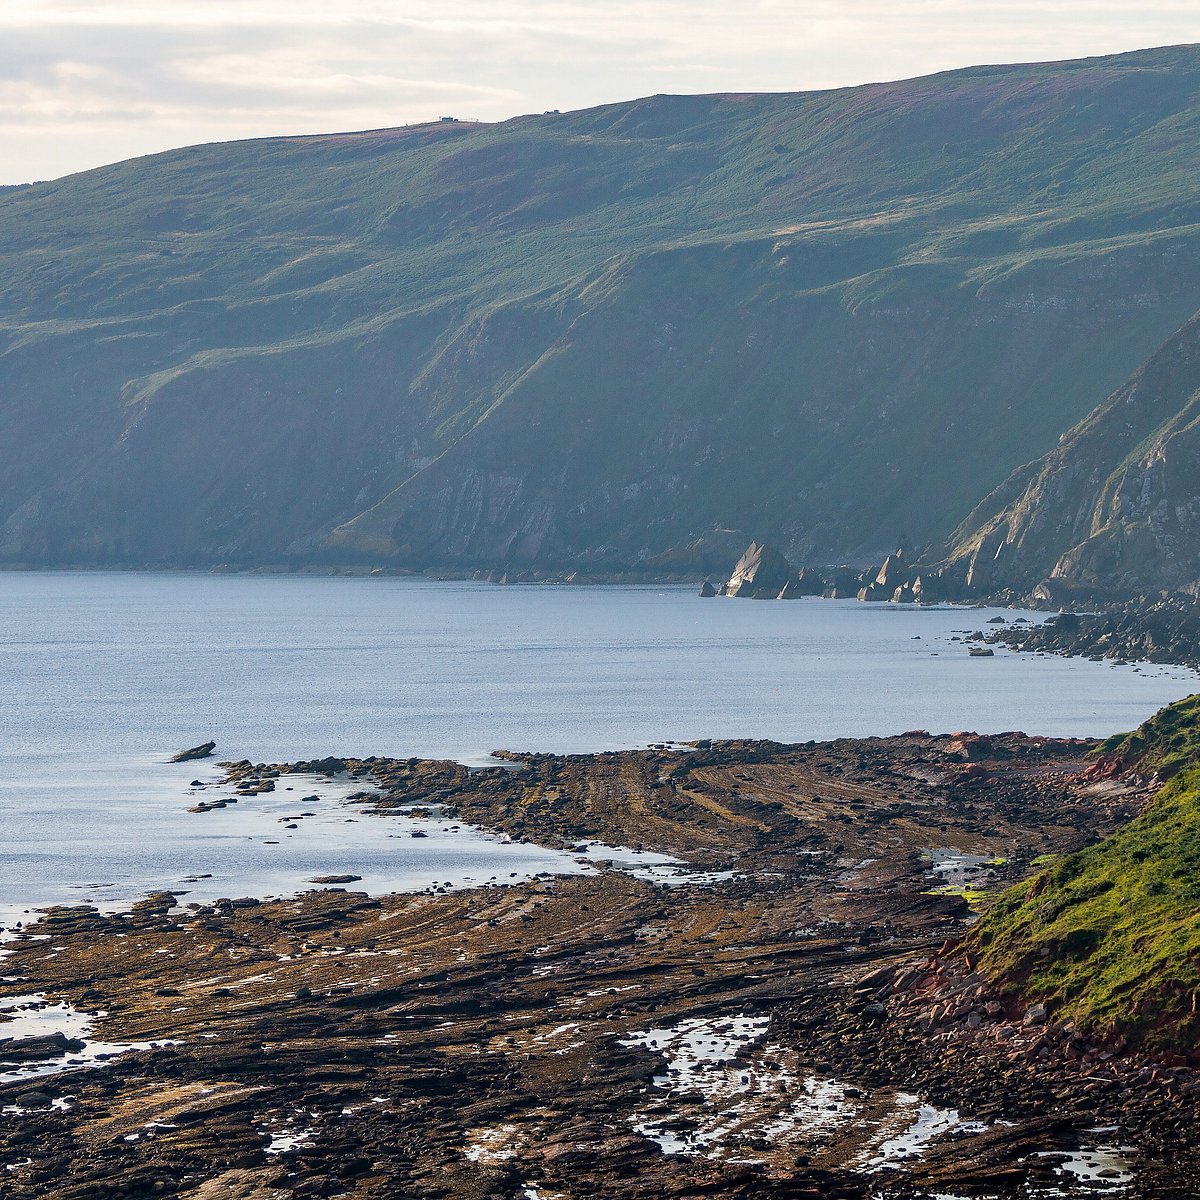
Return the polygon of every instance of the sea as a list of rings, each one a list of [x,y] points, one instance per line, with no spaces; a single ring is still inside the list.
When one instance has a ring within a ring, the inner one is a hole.
[[[495,749],[581,753],[709,738],[754,737],[796,742],[927,729],[1099,736],[1134,727],[1163,705],[1199,689],[1195,672],[1175,667],[1107,663],[996,650],[994,658],[971,658],[960,638],[997,618],[1042,621],[1046,614],[963,607],[914,607],[812,599],[780,602],[699,598],[693,587],[504,585],[387,577],[176,573],[0,572],[0,919],[56,902],[117,907],[164,887],[196,901],[225,896],[290,894],[325,876],[355,875],[354,887],[375,892],[484,884],[590,869],[586,858],[492,837],[433,815],[414,840],[412,819],[380,818],[347,801],[347,784],[316,778],[284,779],[276,792],[219,811],[192,813],[200,799],[213,799],[218,760],[288,761],[335,755],[424,756],[484,766]],[[211,739],[218,744],[212,761],[170,765],[172,753]]]

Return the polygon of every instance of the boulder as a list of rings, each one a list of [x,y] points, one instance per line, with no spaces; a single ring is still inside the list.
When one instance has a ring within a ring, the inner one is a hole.
[[[790,565],[782,553],[767,544],[751,543],[739,560],[725,588],[725,594],[738,597],[777,597],[793,576]]]
[[[717,595],[716,589],[714,588],[709,579],[705,578],[700,588],[699,593],[700,598],[711,598]]]
[[[85,1043],[77,1039],[71,1039],[61,1032],[54,1032],[43,1036],[18,1039],[0,1039],[0,1064],[10,1067],[28,1063],[36,1063],[60,1057],[68,1053],[77,1053],[85,1048]]]
[[[209,757],[215,749],[216,743],[211,740],[207,742],[179,752],[169,760],[174,763],[180,763]]]

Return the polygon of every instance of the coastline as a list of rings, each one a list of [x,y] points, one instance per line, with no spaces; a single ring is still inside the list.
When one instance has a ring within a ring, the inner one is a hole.
[[[1163,1196],[1198,1166],[1179,1121],[1196,1068],[1122,1052],[1088,1034],[1030,1020],[1018,997],[991,994],[954,955],[981,896],[1023,878],[1046,853],[1068,853],[1123,825],[1150,795],[1147,782],[1088,776],[1096,738],[916,732],[818,741],[731,738],[590,753],[512,751],[483,771],[444,758],[346,755],[279,763],[239,761],[186,800],[119,810],[125,834],[162,821],[244,851],[268,875],[286,837],[341,849],[303,876],[314,889],[161,879],[159,891],[113,911],[72,902],[4,940],[0,1009],[0,1157],[18,1200],[79,1199],[55,1182],[65,1173],[90,1199],[153,1193],[195,1200],[404,1195],[475,1200],[573,1197],[774,1196],[1079,1195]],[[565,660],[593,746],[601,728],[596,662],[637,657],[627,617],[609,629],[614,608],[633,615],[667,667],[684,617],[704,651],[681,676],[656,670],[651,704],[627,728],[687,733],[689,723],[665,716],[664,699],[705,666],[713,699],[747,725],[781,724],[774,688],[788,701],[814,691],[843,728],[852,703],[878,729],[891,686],[898,695],[987,679],[990,711],[1015,687],[1020,717],[1036,724],[1032,679],[1061,680],[1057,709],[1086,697],[1091,731],[1128,723],[1089,699],[1096,689],[1135,708],[1158,691],[1180,692],[1175,673],[1153,684],[1089,666],[966,661],[972,618],[884,605],[734,606],[606,593],[555,607],[546,588],[535,606],[468,604],[510,612],[450,665],[442,652],[423,684],[382,703],[379,680],[408,659],[380,634],[414,635],[400,599],[428,596],[433,646],[446,643],[446,595],[476,588],[349,589],[372,598],[347,646],[366,650],[353,661],[327,632],[327,614],[353,608],[347,588],[309,588],[331,597],[301,635],[289,605],[266,608],[303,673],[256,680],[258,644],[225,637],[246,623],[245,587],[189,587],[179,588],[27,588],[39,607],[49,593],[102,594],[114,612],[171,610],[135,677],[139,695],[178,700],[188,746],[217,740],[221,756],[273,739],[272,704],[288,718],[283,747],[397,736],[417,745],[465,703],[493,728],[502,702],[523,732],[539,726],[517,688],[534,676],[523,657],[502,692],[441,694],[448,675],[496,676],[497,630],[548,644],[548,612],[575,638],[579,610],[596,615],[605,652]],[[526,853],[560,856],[574,871],[455,873],[453,828]],[[369,868],[363,847],[374,839],[399,863],[401,846],[433,851],[419,887],[394,891]],[[298,733],[298,699],[323,683],[341,709],[355,681],[367,681],[373,717],[320,708]],[[262,688],[249,744],[230,702],[250,682]],[[836,638],[805,659],[779,633],[800,626],[806,639],[834,627]],[[829,646],[856,659],[860,701],[843,667],[818,684]],[[625,716],[633,693],[623,677],[610,679],[612,711]],[[562,724],[570,692],[536,677]],[[226,729],[197,718],[209,683]],[[140,618],[123,637],[141,655],[148,641]],[[320,680],[314,645],[345,673]],[[92,800],[79,795],[82,828],[95,837]],[[214,594],[231,623],[208,626]],[[146,661],[161,666],[160,691],[150,689]],[[942,715],[966,712],[962,690]],[[368,835],[343,845],[337,828]]]
[[[1069,851],[1122,824],[1145,800],[1137,784],[1099,786],[1085,774],[1095,742],[1044,737],[916,734],[789,746],[747,740],[594,755],[519,754],[492,771],[415,758],[232,765],[226,787],[251,798],[268,783],[317,769],[354,784],[358,804],[407,829],[434,803],[445,817],[544,846],[632,846],[666,853],[715,880],[670,884],[603,867],[582,876],[374,897],[355,892],[353,881],[279,901],[232,897],[207,905],[153,895],[122,914],[58,908],[6,948],[4,996],[42,996],[96,1017],[85,1033],[130,1049],[105,1064],[0,1083],[12,1119],[0,1132],[5,1162],[33,1161],[9,1173],[15,1198],[59,1196],[39,1162],[67,1157],[74,1186],[101,1186],[100,1196],[143,1187],[191,1197],[205,1180],[229,1195],[371,1195],[388,1186],[422,1198],[580,1194],[649,1198],[703,1187],[723,1195],[921,1195],[960,1187],[1002,1196],[1029,1187],[1090,1196],[1099,1188],[1065,1166],[1098,1154],[1128,1195],[1167,1196],[1197,1163],[1162,1107],[1199,1077],[1194,1065],[1170,1068],[1048,1029],[959,975],[944,951],[971,922],[971,897],[1023,876],[1043,853]],[[1117,1124],[1122,1151],[1087,1130]]]

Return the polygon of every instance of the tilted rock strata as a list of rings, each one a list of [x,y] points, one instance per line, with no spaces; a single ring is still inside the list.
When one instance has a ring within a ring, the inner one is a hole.
[[[1141,801],[1137,792],[1094,788],[1084,776],[1090,744],[1038,738],[913,735],[787,748],[764,742],[701,743],[688,752],[649,751],[587,756],[508,754],[511,769],[477,772],[443,761],[331,758],[300,764],[229,764],[229,779],[248,791],[297,771],[349,774],[362,783],[358,802],[401,821],[421,806],[551,845],[642,843],[736,875],[712,887],[665,887],[615,871],[572,879],[379,898],[334,889],[269,903],[239,898],[198,906],[162,893],[121,914],[58,908],[9,948],[3,995],[39,992],[96,1012],[99,1035],[124,1042],[176,1042],[119,1056],[101,1070],[74,1070],[0,1087],[0,1104],[17,1106],[0,1126],[8,1192],[17,1200],[110,1200],[143,1193],[199,1200],[290,1200],[321,1195],[363,1200],[398,1191],[417,1200],[518,1199],[528,1188],[574,1200],[705,1196],[856,1200],[891,1190],[1023,1190],[1029,1182],[1072,1185],[1049,1161],[1095,1124],[1115,1117],[1146,1151],[1143,1174],[1160,1200],[1195,1178],[1195,1144],[1175,1138],[1177,1073],[1124,1083],[1119,1055],[1091,1071],[1103,1084],[1054,1067],[1022,1038],[1019,1054],[991,1053],[970,1020],[974,996],[960,1020],[927,963],[968,921],[962,895],[934,893],[922,847],[948,846],[1005,859],[988,869],[996,880],[1019,878],[1037,853],[1076,848],[1123,821]],[[640,1129],[663,1122],[681,1137],[730,1124],[728,1096],[671,1096],[652,1081],[664,1071],[665,1047],[629,1044],[633,1033],[743,1014],[767,1019],[766,1035],[730,1062],[740,1118],[708,1154],[666,1154]],[[937,1140],[929,1152],[881,1172],[855,1165],[913,1119],[895,1095],[906,1088],[984,1120],[1005,1119],[987,1135]],[[806,1100],[809,1076],[848,1088],[849,1122],[778,1121]],[[914,1019],[933,1008],[942,1013],[931,1027]]]
[[[968,587],[979,592],[1004,588],[1034,591],[1040,587],[1045,600],[1130,597],[1152,589],[1196,590],[1200,583],[1200,317],[1195,317],[1161,347],[1118,391],[1061,439],[1061,444],[1043,458],[1022,469],[981,505],[955,536],[956,547],[950,561],[965,567]]]

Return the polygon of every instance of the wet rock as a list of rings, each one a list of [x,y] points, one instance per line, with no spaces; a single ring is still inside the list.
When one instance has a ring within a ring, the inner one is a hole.
[[[0,1064],[11,1066],[26,1063],[34,1063],[61,1057],[65,1054],[82,1051],[85,1047],[85,1042],[75,1039],[70,1039],[60,1032],[29,1038],[0,1040]],[[4,1029],[0,1024],[0,1033]]]
[[[216,743],[212,740],[179,752],[172,756],[170,761],[174,763],[181,763],[205,758],[210,756],[215,749]]]
[[[1059,1146],[1057,1128],[1031,1123],[1049,1111],[1103,1124],[1128,1106],[1140,1140],[1147,1125],[1140,1097],[1191,1083],[1161,1066],[1146,1080],[1083,1056],[1074,1083],[1062,1071],[1075,1035],[1066,1024],[973,1027],[972,1015],[1004,1016],[975,967],[943,968],[970,920],[960,897],[929,896],[927,846],[980,844],[1007,856],[995,883],[1018,880],[1034,854],[1066,852],[1112,828],[1115,808],[1076,778],[1092,745],[1003,736],[913,735],[791,748],[749,739],[592,756],[508,755],[519,769],[472,772],[453,763],[346,759],[347,771],[370,775],[369,805],[399,816],[451,799],[461,818],[510,838],[566,847],[645,843],[701,868],[736,872],[715,886],[662,887],[618,871],[378,899],[326,889],[246,908],[229,899],[187,912],[150,907],[133,916],[64,910],[50,926],[5,946],[23,991],[68,999],[101,1013],[95,1036],[113,1042],[178,1038],[179,1048],[136,1052],[70,1078],[77,1112],[31,1113],[0,1128],[5,1163],[30,1156],[15,1137],[36,1132],[41,1165],[60,1161],[77,1200],[160,1194],[243,1200],[240,1190],[221,1191],[244,1162],[251,1179],[245,1199],[279,1195],[517,1196],[533,1185],[542,1193],[638,1200],[671,1195],[731,1200],[882,1195],[1023,1194],[1025,1164]],[[882,1087],[1022,1127],[991,1142],[950,1136],[882,1178],[849,1166],[865,1142],[857,1123],[828,1151],[804,1138],[773,1145],[766,1120],[747,1122],[715,1157],[668,1154],[632,1131],[631,1116],[647,1111],[664,1122],[684,1110],[695,1134],[719,1106],[697,1085],[667,1102],[654,1082],[664,1054],[621,1045],[622,1034],[741,1014],[770,1018],[768,1039],[733,1056],[734,1079],[790,1105],[796,1080],[775,1079],[771,1061],[791,1053],[799,1071],[845,1080],[866,1113]],[[1153,1129],[1186,1137],[1190,1097],[1154,1119]],[[55,1195],[54,1175],[21,1177],[16,1200]],[[504,1157],[473,1162],[464,1148],[493,1145]],[[273,1137],[298,1143],[284,1155],[262,1153]],[[953,773],[978,763],[987,786]]]
[[[991,640],[1001,641],[1017,649],[1123,662],[1146,661],[1200,667],[1200,600],[1192,596],[1157,596],[1149,595],[1126,602],[1101,605],[1098,611],[1081,614],[1066,612],[1042,624],[1019,626],[1015,624],[994,631]]]

